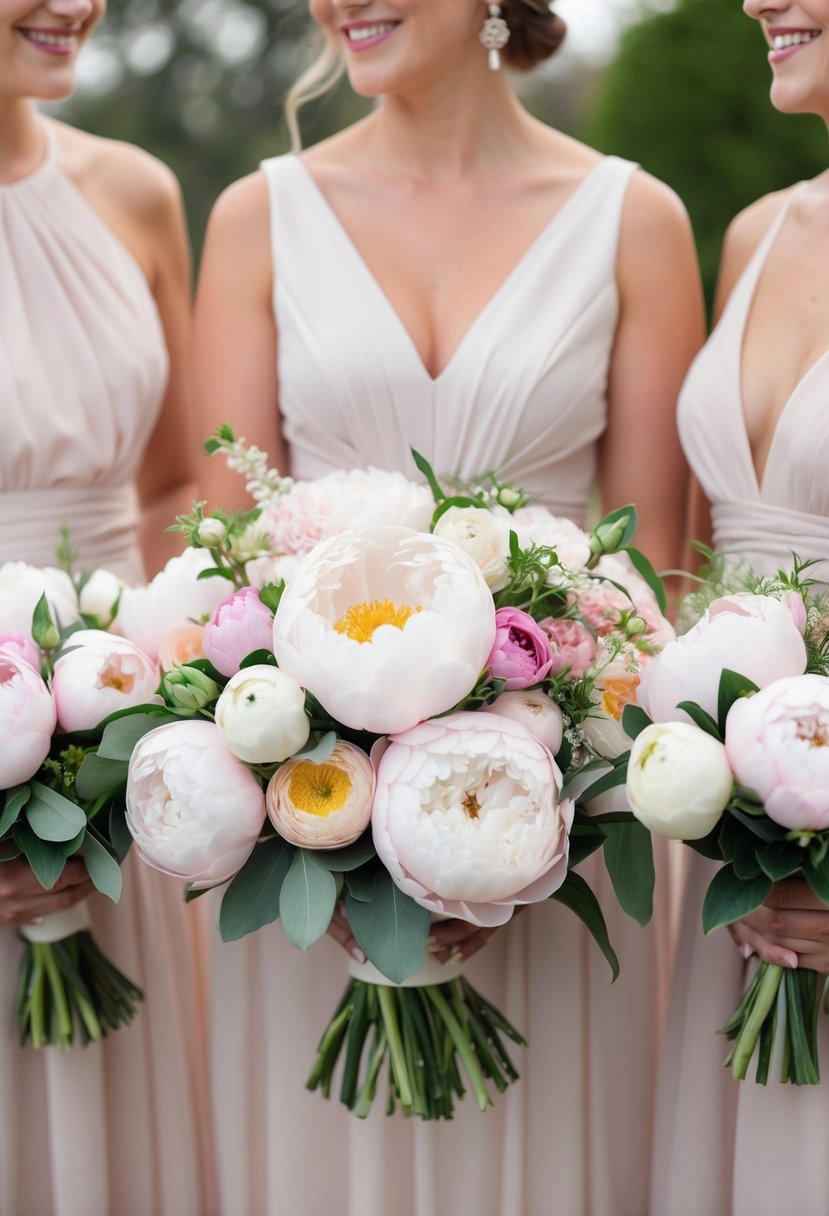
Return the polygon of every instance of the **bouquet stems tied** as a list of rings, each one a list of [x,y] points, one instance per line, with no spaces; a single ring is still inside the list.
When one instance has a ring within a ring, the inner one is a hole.
[[[81,931],[55,943],[31,942],[21,936],[24,948],[20,966],[17,995],[17,1014],[21,1046],[28,1044],[37,1049],[52,1045],[61,1050],[70,1050],[78,1043],[85,1045],[132,1021],[144,994],[102,954],[89,932]]]
[[[826,983],[816,972],[806,969],[790,970],[762,961],[730,1021],[719,1031],[735,1043],[725,1062],[737,1080],[745,1080],[752,1060],[756,1056],[756,1082],[767,1084],[776,1046],[779,1054],[780,1082],[798,1085],[817,1085],[820,1080],[817,1037],[819,1014],[825,997]]]
[[[429,1120],[453,1118],[455,1097],[461,1098],[466,1093],[464,1078],[470,1087],[481,1112],[492,1104],[488,1081],[500,1092],[519,1077],[504,1043],[505,1038],[520,1046],[527,1046],[523,1036],[462,977],[443,984],[409,988],[377,985],[354,979],[349,984],[339,1006],[322,1037],[306,1088],[320,1090],[325,1098],[330,1096],[334,1072],[343,1057],[339,1100],[358,1117],[366,1118],[375,1099],[380,1073],[386,1063],[388,1076],[387,1111],[391,1114],[398,1105],[403,1113]]]

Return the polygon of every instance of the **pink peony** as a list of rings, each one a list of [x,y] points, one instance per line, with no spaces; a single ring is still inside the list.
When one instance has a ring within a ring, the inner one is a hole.
[[[238,673],[242,661],[252,652],[263,649],[271,651],[273,639],[273,614],[261,601],[257,590],[252,587],[244,587],[222,601],[205,627],[202,642],[205,656],[221,674],[229,677]]]
[[[730,709],[726,723],[725,745],[727,757],[738,782],[756,792],[771,819],[789,829],[815,831],[829,829],[829,678],[814,673],[776,680],[754,695],[740,699]]]
[[[596,643],[590,631],[579,621],[549,617],[539,623],[551,644],[552,656],[551,674],[556,675],[568,668],[569,677],[575,680],[581,678],[589,671],[596,653]]]
[[[28,780],[35,775],[48,755],[56,722],[55,704],[47,686],[37,671],[12,651],[0,649],[0,789],[8,789]]]
[[[40,671],[41,659],[40,651],[30,636],[17,632],[0,633],[0,650],[17,656],[37,671]]]
[[[719,682],[723,668],[735,671],[762,688],[776,680],[804,673],[807,659],[806,648],[796,619],[789,604],[773,597],[740,593],[720,598],[712,603],[704,617],[686,634],[670,643],[643,668],[638,702],[655,722],[687,721],[687,714],[677,708],[678,703],[687,700],[695,702],[716,718]]]
[[[59,724],[65,732],[91,730],[112,713],[148,702],[154,702],[160,676],[156,664],[142,651],[127,639],[98,630],[80,630],[71,635],[65,653],[57,660],[52,680],[52,688]]]
[[[551,670],[553,657],[550,643],[544,631],[529,614],[515,608],[505,607],[495,612],[496,636],[487,663],[492,677],[506,680],[506,688],[510,690],[526,688],[541,682]]]

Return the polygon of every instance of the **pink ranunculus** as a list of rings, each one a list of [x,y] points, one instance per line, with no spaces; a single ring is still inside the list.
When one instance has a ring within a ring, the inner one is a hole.
[[[732,706],[726,721],[725,746],[728,760],[738,782],[756,792],[772,820],[791,830],[820,831],[829,828],[829,678],[814,673],[776,680],[754,695],[740,699]]]
[[[529,614],[515,608],[505,607],[495,612],[496,637],[487,662],[492,677],[506,680],[507,690],[523,689],[536,684],[543,680],[551,670],[553,659],[551,645],[544,631]]]
[[[398,887],[432,912],[481,925],[501,925],[511,917],[515,906],[548,899],[565,881],[574,806],[570,799],[559,800],[562,778],[550,752],[519,723],[495,713],[461,712],[424,722],[393,738],[377,763],[377,780],[372,817],[373,840],[378,854]]]
[[[13,654],[20,658],[37,671],[40,671],[41,658],[39,649],[30,637],[19,632],[0,633],[0,651]]]
[[[8,789],[28,780],[36,774],[49,752],[56,723],[55,704],[48,688],[38,672],[12,650],[0,650],[0,789]]]
[[[196,888],[207,887],[227,881],[241,868],[255,845],[265,819],[265,795],[257,778],[224,747],[215,725],[201,719],[165,724],[140,739],[131,757],[126,794],[127,824],[142,859],[154,868],[190,882]]]
[[[159,699],[155,695],[160,677],[157,665],[133,643],[124,638],[100,630],[80,630],[71,635],[65,652],[56,662],[51,684],[59,724],[64,731],[71,732],[92,729],[112,713]]]
[[[252,652],[264,649],[272,652],[273,632],[273,614],[261,601],[257,590],[252,587],[244,587],[222,601],[205,627],[202,642],[204,654],[217,670],[228,678],[238,673],[242,661]]]
[[[548,617],[538,623],[548,639],[552,649],[552,656],[551,674],[556,675],[567,669],[570,677],[575,680],[584,676],[590,668],[596,653],[596,643],[590,631],[580,621]]]
[[[655,722],[690,720],[677,704],[686,700],[695,702],[716,718],[720,677],[724,669],[735,671],[762,688],[778,679],[802,674],[806,669],[807,655],[804,641],[789,604],[774,597],[742,593],[715,599],[702,619],[685,634],[670,643],[643,668],[638,702]]]

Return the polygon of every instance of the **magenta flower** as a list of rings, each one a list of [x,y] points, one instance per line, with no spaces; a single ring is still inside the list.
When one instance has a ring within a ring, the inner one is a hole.
[[[221,674],[231,677],[237,673],[243,660],[256,650],[272,650],[273,634],[273,617],[271,611],[261,602],[257,589],[250,587],[244,587],[222,601],[205,627],[202,639],[202,648],[205,656]]]
[[[491,677],[505,680],[507,690],[523,689],[539,683],[550,671],[553,661],[551,645],[545,633],[529,614],[514,608],[506,607],[497,610],[495,615],[496,637],[487,662]]]

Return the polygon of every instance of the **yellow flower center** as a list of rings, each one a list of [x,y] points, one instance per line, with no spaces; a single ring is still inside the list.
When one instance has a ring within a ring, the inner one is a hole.
[[[639,676],[625,679],[609,679],[604,686],[601,700],[602,708],[607,716],[617,721],[621,720],[622,713],[626,705],[636,703],[636,692],[639,682]]]
[[[826,723],[815,717],[805,716],[795,719],[795,731],[796,737],[813,747],[817,748],[829,746],[829,730]]]
[[[402,630],[409,618],[421,609],[403,605],[399,605],[388,599],[358,603],[349,608],[335,624],[334,629],[360,643],[372,642],[374,631],[382,625],[389,625]]]
[[[99,673],[97,684],[97,688],[112,688],[120,692],[129,693],[133,690],[135,682],[135,674],[124,672],[116,659],[108,661]]]
[[[306,759],[298,763],[291,774],[289,785],[289,797],[296,808],[307,814],[324,818],[344,807],[350,796],[352,788],[351,778],[345,770],[331,763],[318,764]]]

